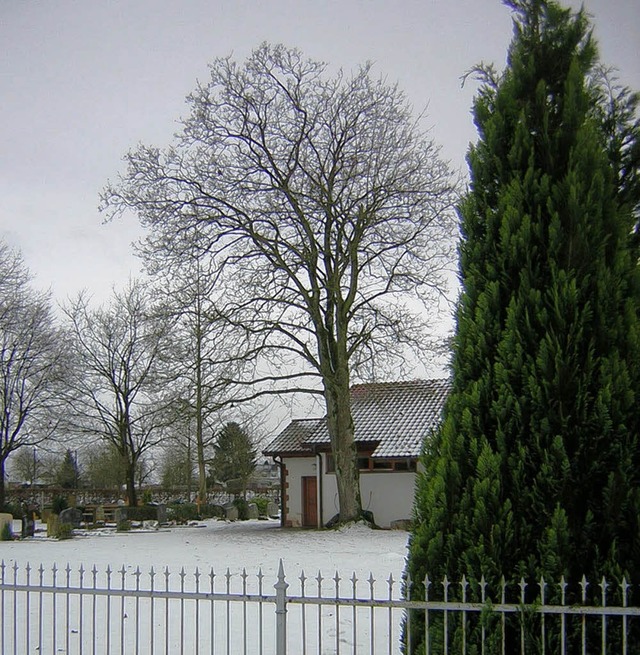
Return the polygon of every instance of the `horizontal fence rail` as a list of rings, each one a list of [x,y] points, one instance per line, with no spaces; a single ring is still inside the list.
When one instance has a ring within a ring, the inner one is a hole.
[[[575,592],[563,580],[554,587],[541,579],[535,589],[523,580],[514,589],[504,581],[493,599],[483,579],[473,586],[464,579],[455,584],[445,579],[436,585],[427,578],[419,588],[408,579],[402,584],[391,575],[386,579],[321,574],[286,579],[282,561],[276,574],[234,572],[199,571],[142,570],[129,566],[98,568],[19,565],[2,561],[0,568],[0,653],[56,653],[97,655],[126,654],[306,655],[345,654],[391,655],[414,650],[411,638],[418,621],[427,636],[424,645],[426,654],[471,653],[603,653],[640,654],[640,644],[632,641],[640,631],[640,607],[630,602],[632,587],[623,580],[615,589],[604,579],[599,583],[597,599],[588,594],[589,584],[584,577]]]
[[[253,576],[246,572],[184,571],[156,570],[152,568],[147,572],[128,566],[100,571],[95,567],[73,569],[68,563],[64,568],[9,564],[0,563],[0,653],[130,654],[189,654],[266,655],[340,653],[392,654],[400,652],[400,636],[403,613],[401,586],[392,576],[378,583],[371,577],[361,582],[354,575],[343,580],[339,575],[307,577],[304,573],[288,582],[281,562],[278,573],[267,581],[261,569]]]
[[[406,599],[403,604],[407,610],[405,637],[409,654],[414,651],[412,622],[423,621],[424,655],[474,652],[481,653],[560,655],[575,654],[629,655],[640,654],[640,606],[630,604],[632,586],[624,579],[617,585],[612,585],[603,577],[598,585],[590,585],[585,576],[572,588],[563,578],[555,585],[549,585],[542,576],[536,584],[528,584],[524,578],[510,586],[502,577],[496,596],[491,597],[484,576],[472,588],[464,575],[459,583],[451,583],[446,576],[438,585],[427,576],[423,582],[420,598],[412,598],[414,585],[410,579],[405,582]],[[589,586],[598,588],[596,594],[588,594]]]

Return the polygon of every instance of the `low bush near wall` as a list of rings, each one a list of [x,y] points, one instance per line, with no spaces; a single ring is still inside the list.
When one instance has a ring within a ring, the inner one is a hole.
[[[0,541],[13,541],[13,534],[12,529],[9,523],[4,523],[0,532]]]
[[[118,510],[119,515],[123,515],[122,518],[131,521],[143,521],[158,520],[158,510],[157,506],[145,505],[147,506],[127,507],[123,507]]]
[[[200,519],[200,516],[197,505],[192,503],[181,503],[179,504],[172,504],[167,507],[167,518],[176,522],[177,523],[186,523],[190,521],[195,521]]]

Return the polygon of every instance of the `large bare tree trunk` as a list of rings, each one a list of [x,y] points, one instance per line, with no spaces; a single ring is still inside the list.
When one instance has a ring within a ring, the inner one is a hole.
[[[5,460],[0,458],[0,508],[4,507],[5,501]]]
[[[348,374],[345,379],[329,387],[325,383],[325,395],[327,410],[327,423],[335,465],[335,470],[339,504],[339,523],[344,523],[361,519],[362,510],[357,457],[353,419],[351,413]]]
[[[137,506],[137,494],[135,482],[135,463],[131,463],[127,462],[126,471],[126,478],[127,500],[129,506],[133,507]]]

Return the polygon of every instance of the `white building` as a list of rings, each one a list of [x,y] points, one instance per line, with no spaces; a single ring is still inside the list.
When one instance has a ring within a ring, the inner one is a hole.
[[[363,509],[372,513],[375,523],[381,527],[390,527],[393,522],[411,519],[418,460],[423,444],[440,421],[443,406],[450,387],[449,380],[438,379],[355,385],[351,390],[351,404],[359,459],[361,496]],[[338,513],[337,489],[328,431],[324,417],[293,420],[269,445],[262,453],[273,457],[281,466],[282,502],[282,524],[286,527],[323,527]]]

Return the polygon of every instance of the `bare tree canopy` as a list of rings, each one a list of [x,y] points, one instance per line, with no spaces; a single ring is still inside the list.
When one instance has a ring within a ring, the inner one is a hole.
[[[118,183],[105,188],[103,207],[111,217],[131,207],[149,233],[142,252],[163,254],[168,262],[194,250],[210,253],[218,265],[217,277],[227,320],[245,331],[245,357],[261,362],[248,382],[256,394],[278,390],[305,390],[324,394],[336,465],[342,521],[360,516],[357,466],[348,391],[351,375],[370,378],[381,371],[400,371],[409,351],[423,347],[428,323],[454,258],[456,185],[435,144],[427,137],[399,88],[371,77],[371,66],[366,64],[349,77],[341,72],[330,77],[325,64],[305,59],[299,51],[263,44],[241,65],[229,58],[213,61],[210,82],[199,86],[189,98],[191,112],[173,146],[164,150],[142,146],[127,155],[128,170]]]
[[[76,431],[86,436],[101,440],[115,449],[125,466],[128,501],[136,505],[135,473],[144,454],[160,442],[166,422],[165,407],[160,401],[162,386],[159,370],[161,354],[168,344],[168,324],[165,318],[155,314],[145,285],[133,281],[123,292],[114,294],[111,305],[93,308],[83,294],[63,310],[70,322],[79,368],[74,383],[73,405]]]
[[[20,254],[0,241],[0,507],[4,504],[5,465],[9,456],[24,447],[36,445],[53,436],[60,420],[64,381],[68,366],[67,350],[59,329],[55,324],[49,296],[31,288],[31,277]]]

